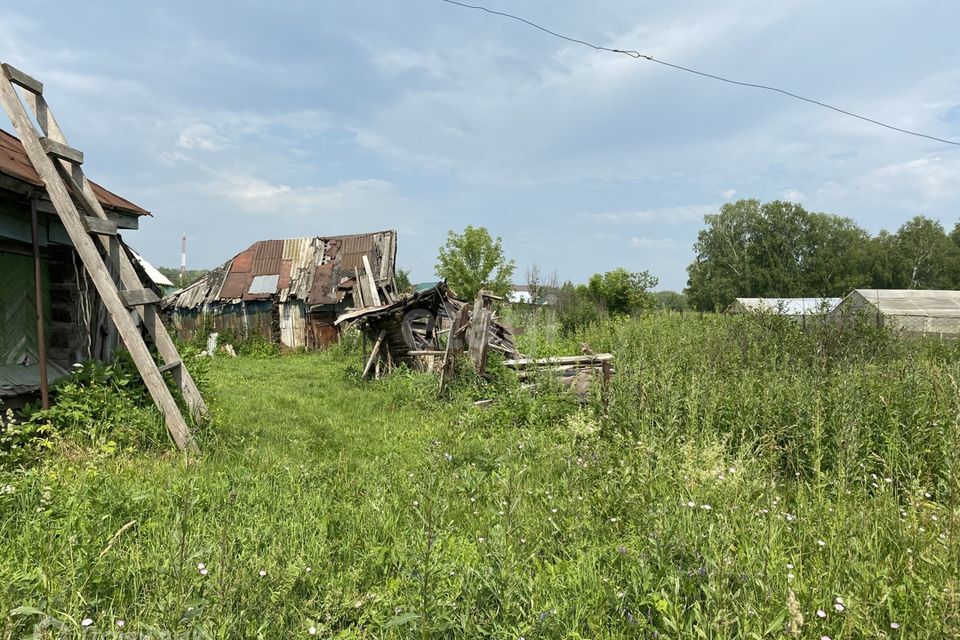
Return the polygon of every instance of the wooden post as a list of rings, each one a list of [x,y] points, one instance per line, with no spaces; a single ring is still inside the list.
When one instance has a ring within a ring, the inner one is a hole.
[[[368,377],[375,362],[379,363],[379,350],[386,334],[386,330],[381,330],[374,344],[369,358],[363,371],[362,375],[363,379]]]
[[[463,352],[465,345],[465,333],[469,324],[470,305],[464,305],[453,319],[449,332],[447,345],[441,370],[439,393],[442,394],[453,373],[456,359],[459,354]]]
[[[490,324],[492,320],[492,300],[486,296],[483,290],[478,295],[474,305],[468,332],[468,343],[471,360],[477,372],[482,374],[485,370],[488,350]]]
[[[31,224],[34,264],[36,323],[41,397],[42,409],[50,409],[49,394],[49,386],[47,366],[46,344],[41,266],[39,248],[39,232],[37,202],[37,196],[30,196]]]

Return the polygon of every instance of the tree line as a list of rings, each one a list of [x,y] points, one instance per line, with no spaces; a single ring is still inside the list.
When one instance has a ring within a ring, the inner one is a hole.
[[[684,292],[689,305],[697,309],[721,311],[737,297],[840,297],[857,288],[904,289],[960,289],[960,222],[948,233],[938,221],[917,215],[893,233],[884,230],[873,237],[850,218],[824,213],[809,212],[798,204],[780,201],[763,203],[752,198],[723,205],[718,213],[705,215],[706,227],[699,232],[694,248],[695,258],[688,268],[688,285]]]

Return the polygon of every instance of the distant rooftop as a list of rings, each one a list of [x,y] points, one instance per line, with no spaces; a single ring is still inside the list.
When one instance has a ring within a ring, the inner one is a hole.
[[[735,307],[740,306],[743,311],[749,311],[773,313],[781,315],[810,315],[830,312],[841,302],[842,298],[825,298],[815,297],[811,298],[736,298],[729,308],[728,312],[740,311]]]

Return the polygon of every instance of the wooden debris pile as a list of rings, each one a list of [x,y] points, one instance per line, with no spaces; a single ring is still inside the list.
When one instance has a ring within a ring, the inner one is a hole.
[[[402,363],[414,369],[432,371],[436,369],[438,361],[442,363],[443,379],[448,377],[456,357],[465,351],[469,352],[471,360],[481,373],[485,368],[487,354],[491,348],[510,358],[518,357],[509,328],[496,321],[492,306],[496,297],[482,291],[473,306],[453,297],[444,283],[438,283],[435,287],[408,295],[388,304],[350,310],[339,317],[335,323],[343,329],[355,325],[374,346],[366,360],[363,377],[375,376]]]
[[[546,371],[559,377],[562,385],[576,394],[581,402],[586,403],[589,399],[591,389],[598,381],[604,393],[607,389],[613,372],[612,364],[613,355],[608,353],[590,354],[536,359],[530,358],[509,359],[504,361],[504,366],[518,371],[518,378],[522,381],[533,379],[538,371]]]

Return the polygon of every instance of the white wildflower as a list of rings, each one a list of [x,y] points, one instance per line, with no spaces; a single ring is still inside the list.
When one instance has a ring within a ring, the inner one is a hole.
[[[258,574],[260,577],[264,577],[268,574],[267,573],[265,569],[260,569],[262,570],[259,570]]]
[[[827,615],[825,611],[819,608],[816,612],[816,616],[819,618],[825,618]]]
[[[314,626],[310,626],[307,631],[309,635],[316,635],[317,633],[317,628]]]
[[[85,618],[81,621],[81,625],[84,627],[88,627],[92,625],[94,621],[90,618]]]

